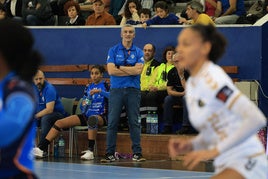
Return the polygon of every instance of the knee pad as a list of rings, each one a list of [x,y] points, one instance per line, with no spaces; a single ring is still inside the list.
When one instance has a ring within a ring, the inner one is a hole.
[[[89,116],[87,120],[88,128],[91,129],[97,129],[98,127],[98,116],[96,115],[91,115],[93,116]]]
[[[53,127],[55,129],[59,131],[63,131],[61,130],[63,129],[54,124]]]

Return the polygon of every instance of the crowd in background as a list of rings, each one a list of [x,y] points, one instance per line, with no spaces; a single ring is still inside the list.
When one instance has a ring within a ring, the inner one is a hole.
[[[67,26],[74,25],[121,25],[128,24],[139,25],[145,28],[151,25],[169,25],[192,24],[199,23],[199,21],[205,22],[208,24],[244,24],[252,24],[258,19],[267,13],[268,0],[261,0],[254,2],[248,3],[244,0],[196,0],[192,1],[188,0],[170,0],[166,1],[154,0],[73,0],[0,0],[0,19],[9,18],[13,18],[25,25],[30,26],[65,25]]]

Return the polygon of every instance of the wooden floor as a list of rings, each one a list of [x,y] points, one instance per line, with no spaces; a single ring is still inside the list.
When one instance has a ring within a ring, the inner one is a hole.
[[[183,167],[181,162],[183,158],[183,155],[176,158],[171,159],[168,154],[167,146],[168,144],[168,140],[172,137],[190,138],[194,135],[178,135],[142,134],[141,137],[142,154],[149,162],[138,164],[142,167],[155,168],[162,168],[166,169],[187,170]],[[127,157],[132,155],[131,144],[130,136],[128,132],[119,132],[117,136],[117,147],[116,151],[121,155]],[[79,157],[82,151],[87,150],[88,145],[87,138],[87,131],[81,131],[77,133],[78,150],[76,155],[76,147],[73,148],[73,154],[71,158],[65,158],[65,162],[69,160],[71,162],[81,162]],[[106,131],[99,131],[97,137],[97,156],[95,162],[99,163],[100,158],[101,158],[105,155],[106,143]],[[204,171],[211,172],[214,170],[211,161],[207,162],[203,162],[199,164],[195,171]],[[110,165],[128,166],[137,165],[128,159],[121,159],[120,162],[115,162]],[[65,131],[63,135],[66,140],[66,147],[68,143],[69,132]],[[66,156],[68,156],[69,151],[68,147],[66,148]],[[53,157],[49,159],[54,161]],[[63,159],[55,159],[58,161]],[[52,152],[50,156],[53,156]]]

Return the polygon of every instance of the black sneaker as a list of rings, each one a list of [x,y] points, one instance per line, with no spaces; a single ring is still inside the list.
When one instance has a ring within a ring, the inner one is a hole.
[[[142,161],[146,161],[145,157],[144,159],[142,155],[143,154],[138,153],[136,154],[134,154],[132,158],[133,161],[142,162]]]
[[[101,159],[102,164],[103,163],[114,162],[116,160],[113,154],[111,154],[107,153],[106,155],[105,153],[105,158]]]

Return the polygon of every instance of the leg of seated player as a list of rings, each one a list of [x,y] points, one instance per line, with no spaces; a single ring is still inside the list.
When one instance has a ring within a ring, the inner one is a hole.
[[[94,153],[93,155],[94,150],[95,142],[97,134],[98,127],[99,127],[103,126],[104,122],[103,118],[101,116],[97,115],[94,115],[89,117],[87,123],[88,121],[88,150],[82,152],[85,154],[81,156],[81,159],[87,160],[91,160],[94,159]]]

